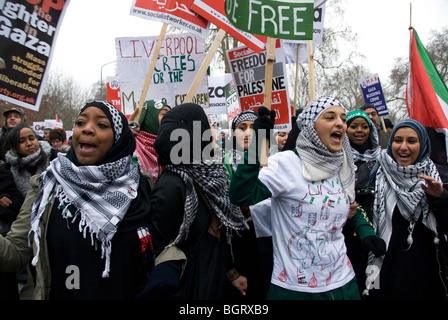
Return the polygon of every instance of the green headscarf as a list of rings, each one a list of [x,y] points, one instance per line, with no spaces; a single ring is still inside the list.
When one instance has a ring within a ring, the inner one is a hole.
[[[140,130],[156,135],[158,131],[159,126],[158,115],[162,108],[168,105],[162,100],[149,100],[144,102],[139,120]]]
[[[355,111],[351,111],[347,114],[346,123],[349,125],[351,121],[355,118],[361,117],[365,119],[367,122],[369,126],[370,130],[372,130],[372,123],[370,118],[368,114],[365,112],[361,110],[353,110]]]

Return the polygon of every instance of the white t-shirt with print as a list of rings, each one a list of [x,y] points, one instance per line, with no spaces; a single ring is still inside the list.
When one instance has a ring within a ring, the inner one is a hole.
[[[325,292],[341,287],[353,279],[355,275],[347,254],[342,229],[346,221],[349,211],[349,200],[342,186],[337,171],[331,178],[320,181],[306,181],[302,175],[302,160],[292,151],[285,151],[269,157],[268,166],[262,168],[259,174],[259,178],[271,192],[272,229],[274,252],[274,265],[271,282],[276,285],[290,290],[313,293]]]

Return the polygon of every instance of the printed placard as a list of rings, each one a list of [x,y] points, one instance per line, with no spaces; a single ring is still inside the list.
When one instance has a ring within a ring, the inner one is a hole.
[[[218,27],[224,30],[229,34],[247,46],[251,48],[258,53],[265,49],[266,36],[254,35],[246,32],[242,30],[238,29],[230,22],[225,13],[224,1],[208,0],[195,0],[190,8],[200,15],[211,22]]]
[[[22,0],[9,1],[0,0],[0,99],[38,112],[44,89],[44,85],[48,75],[52,55],[58,32],[69,0],[61,0],[57,1],[47,0],[40,1]]]
[[[230,22],[238,28],[245,31],[253,34],[262,35],[273,38],[300,40],[311,40],[313,37],[313,24],[314,0],[284,0],[280,1],[264,0],[225,0],[225,6],[226,14]]]
[[[208,21],[190,9],[191,6],[194,0],[134,0],[133,4],[131,8],[130,14],[141,18],[163,22],[183,29],[204,38],[208,36]]]
[[[385,99],[379,77],[377,73],[368,76],[360,80],[360,84],[361,88],[364,98],[366,104],[370,104],[374,105],[378,112],[378,116],[385,116],[389,114],[387,108]]]
[[[259,107],[263,106],[264,100],[264,88],[267,53],[265,50],[258,54],[248,47],[240,47],[227,51],[227,57],[234,81],[241,108],[241,111],[250,110],[257,111]],[[275,129],[282,130],[290,130],[291,126],[290,122],[291,116],[287,83],[283,51],[278,40],[275,52],[275,60],[273,68],[272,93],[271,100],[271,110],[276,110]]]

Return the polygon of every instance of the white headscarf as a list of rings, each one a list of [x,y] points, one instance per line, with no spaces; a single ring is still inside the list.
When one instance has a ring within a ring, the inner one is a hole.
[[[321,141],[315,129],[315,123],[323,111],[333,106],[338,106],[342,108],[346,111],[346,108],[337,100],[331,97],[320,97],[309,104],[300,115],[299,119],[297,120],[300,131],[296,144],[296,148],[303,164],[302,171],[303,177],[310,181],[314,181],[323,180],[329,178],[338,172],[343,186],[349,198],[350,202],[353,202],[355,198],[355,183],[354,164],[348,137],[345,135],[343,138],[343,147],[341,151],[337,152],[331,152]]]

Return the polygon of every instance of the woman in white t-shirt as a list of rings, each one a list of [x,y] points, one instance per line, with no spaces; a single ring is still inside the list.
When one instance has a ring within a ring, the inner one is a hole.
[[[244,156],[245,163],[239,165],[232,179],[230,190],[230,200],[241,206],[253,204],[271,196],[273,246],[274,250],[274,263],[268,299],[360,299],[353,269],[347,256],[342,229],[349,217],[349,211],[354,216],[349,219],[364,245],[376,255],[385,254],[385,243],[375,235],[371,225],[354,202],[354,166],[349,143],[346,137],[346,110],[340,102],[330,97],[323,97],[311,102],[305,109],[298,120],[300,131],[294,150],[278,153],[269,158],[268,165],[259,170],[259,162],[251,160],[251,155],[256,155],[254,142]],[[253,123],[257,138],[261,138],[262,129],[273,129],[273,114],[270,119],[264,116],[270,113],[265,107],[258,110],[260,117]]]

